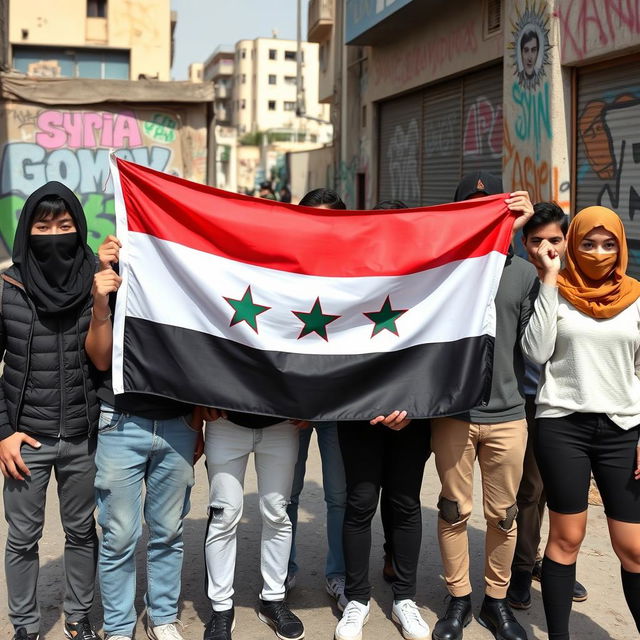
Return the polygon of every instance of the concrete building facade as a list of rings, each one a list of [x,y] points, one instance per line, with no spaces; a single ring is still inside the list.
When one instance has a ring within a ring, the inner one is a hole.
[[[329,108],[319,103],[318,94],[319,81],[318,72],[318,44],[307,42],[302,42],[302,83],[305,115],[312,118],[303,118],[296,115],[297,101],[297,41],[272,38],[258,38],[254,40],[240,40],[235,47],[235,57],[233,99],[233,123],[240,137],[248,133],[273,131],[291,135],[291,139],[316,143],[328,142],[331,137],[331,127],[316,120],[329,121]]]
[[[232,47],[222,47],[217,48],[204,64],[203,75],[204,82],[214,82],[214,110],[216,122],[224,126],[231,126],[233,115],[233,94],[235,53]]]
[[[602,204],[615,209],[627,226],[633,274],[640,274],[640,2],[592,2],[588,0],[459,0],[454,7],[443,0],[333,0],[331,9],[321,0],[310,0],[309,15],[322,16],[309,21],[309,38],[337,43],[332,69],[326,69],[325,87],[332,81],[333,93],[322,98],[331,104],[335,135],[333,162],[325,168],[331,185],[340,190],[350,207],[371,207],[379,199],[397,198],[415,206],[451,201],[456,182],[465,171],[481,167],[502,173],[505,191],[527,189],[534,201],[555,200],[570,214],[589,204]]]
[[[9,0],[9,64],[16,70],[36,77],[76,77],[104,79],[137,80],[140,76],[169,81],[172,56],[172,40],[177,16],[170,8],[170,0],[58,0]]]

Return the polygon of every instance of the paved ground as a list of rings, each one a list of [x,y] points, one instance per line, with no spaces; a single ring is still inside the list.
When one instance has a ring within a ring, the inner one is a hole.
[[[578,577],[589,588],[590,596],[587,602],[575,605],[572,619],[573,637],[580,640],[628,640],[637,636],[623,599],[619,576],[619,566],[610,549],[602,507],[591,507],[588,533],[578,565]],[[324,518],[319,457],[314,444],[310,452],[307,480],[302,498],[298,541],[301,570],[297,586],[290,596],[291,605],[305,623],[307,638],[313,640],[331,640],[338,613],[324,590],[323,579],[324,547]],[[236,574],[237,616],[235,639],[270,640],[276,636],[258,620],[254,610],[260,585],[258,555],[260,523],[257,508],[255,474],[251,468],[248,474],[245,513],[239,534],[238,570]],[[186,626],[184,633],[187,640],[202,638],[203,626],[209,615],[208,603],[204,595],[203,542],[206,513],[207,488],[204,468],[201,461],[198,465],[191,512],[186,524],[182,609],[181,617]],[[433,460],[429,460],[422,494],[424,530],[417,599],[426,620],[432,627],[443,607],[445,592],[441,577],[441,567],[435,535],[437,483]],[[49,492],[46,532],[40,549],[41,569],[39,594],[42,611],[42,634],[48,638],[63,638],[61,614],[61,554],[63,537],[58,520],[57,499],[54,486]],[[392,593],[381,577],[382,537],[380,523],[376,519],[371,563],[373,587],[372,613],[364,635],[366,640],[391,640],[402,637],[390,619]],[[476,513],[472,518],[469,529],[473,568],[473,582],[477,595],[474,604],[477,610],[480,604],[483,538],[479,487],[476,487]],[[519,616],[531,639],[546,638],[540,594],[536,584],[531,610]],[[143,544],[139,556],[139,584],[137,607],[141,615],[136,634],[139,639],[144,638],[142,597],[144,585]],[[3,578],[0,582],[0,633],[6,638],[12,634],[6,611],[6,585]],[[473,620],[465,634],[465,640],[490,640],[492,635]],[[99,600],[94,607],[94,620],[102,619]],[[0,524],[0,539],[5,540],[6,528],[3,518]]]

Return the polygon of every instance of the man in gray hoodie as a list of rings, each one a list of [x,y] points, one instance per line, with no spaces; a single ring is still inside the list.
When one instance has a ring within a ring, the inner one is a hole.
[[[527,437],[524,398],[521,391],[525,362],[520,349],[520,337],[529,320],[537,294],[538,282],[533,266],[509,250],[495,301],[496,317],[493,375],[489,402],[466,413],[432,421],[432,447],[442,487],[439,502],[438,534],[447,588],[451,596],[446,613],[435,625],[433,640],[460,640],[472,614],[467,525],[472,510],[474,462],[478,459],[482,476],[484,513],[487,525],[485,560],[485,596],[478,620],[500,640],[526,640],[526,633],[513,615],[506,598],[516,540],[517,493],[522,473]],[[480,171],[464,176],[456,192],[456,201],[502,193],[501,177]],[[527,192],[515,192],[506,201],[511,210],[522,215],[514,222],[514,234],[534,212]]]

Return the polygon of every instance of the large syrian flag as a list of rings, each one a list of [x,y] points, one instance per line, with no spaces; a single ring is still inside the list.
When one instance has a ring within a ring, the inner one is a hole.
[[[301,207],[220,191],[115,158],[111,159],[116,201],[117,233],[123,245],[119,264],[123,282],[117,297],[114,331],[113,385],[115,393],[142,392],[202,405],[279,417],[320,420],[366,419],[405,408],[412,417],[445,416],[468,410],[489,397],[495,328],[494,301],[510,240],[513,217],[504,205],[504,195],[433,207],[395,211],[334,211]]]

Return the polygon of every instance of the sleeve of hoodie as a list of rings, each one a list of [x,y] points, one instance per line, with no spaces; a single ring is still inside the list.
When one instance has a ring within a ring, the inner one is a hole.
[[[0,441],[14,434],[14,430],[9,421],[8,413],[4,391],[3,379],[0,379]],[[0,360],[3,360],[6,348],[6,343],[3,318],[0,316]],[[2,292],[2,287],[0,284],[0,304],[1,306]]]

